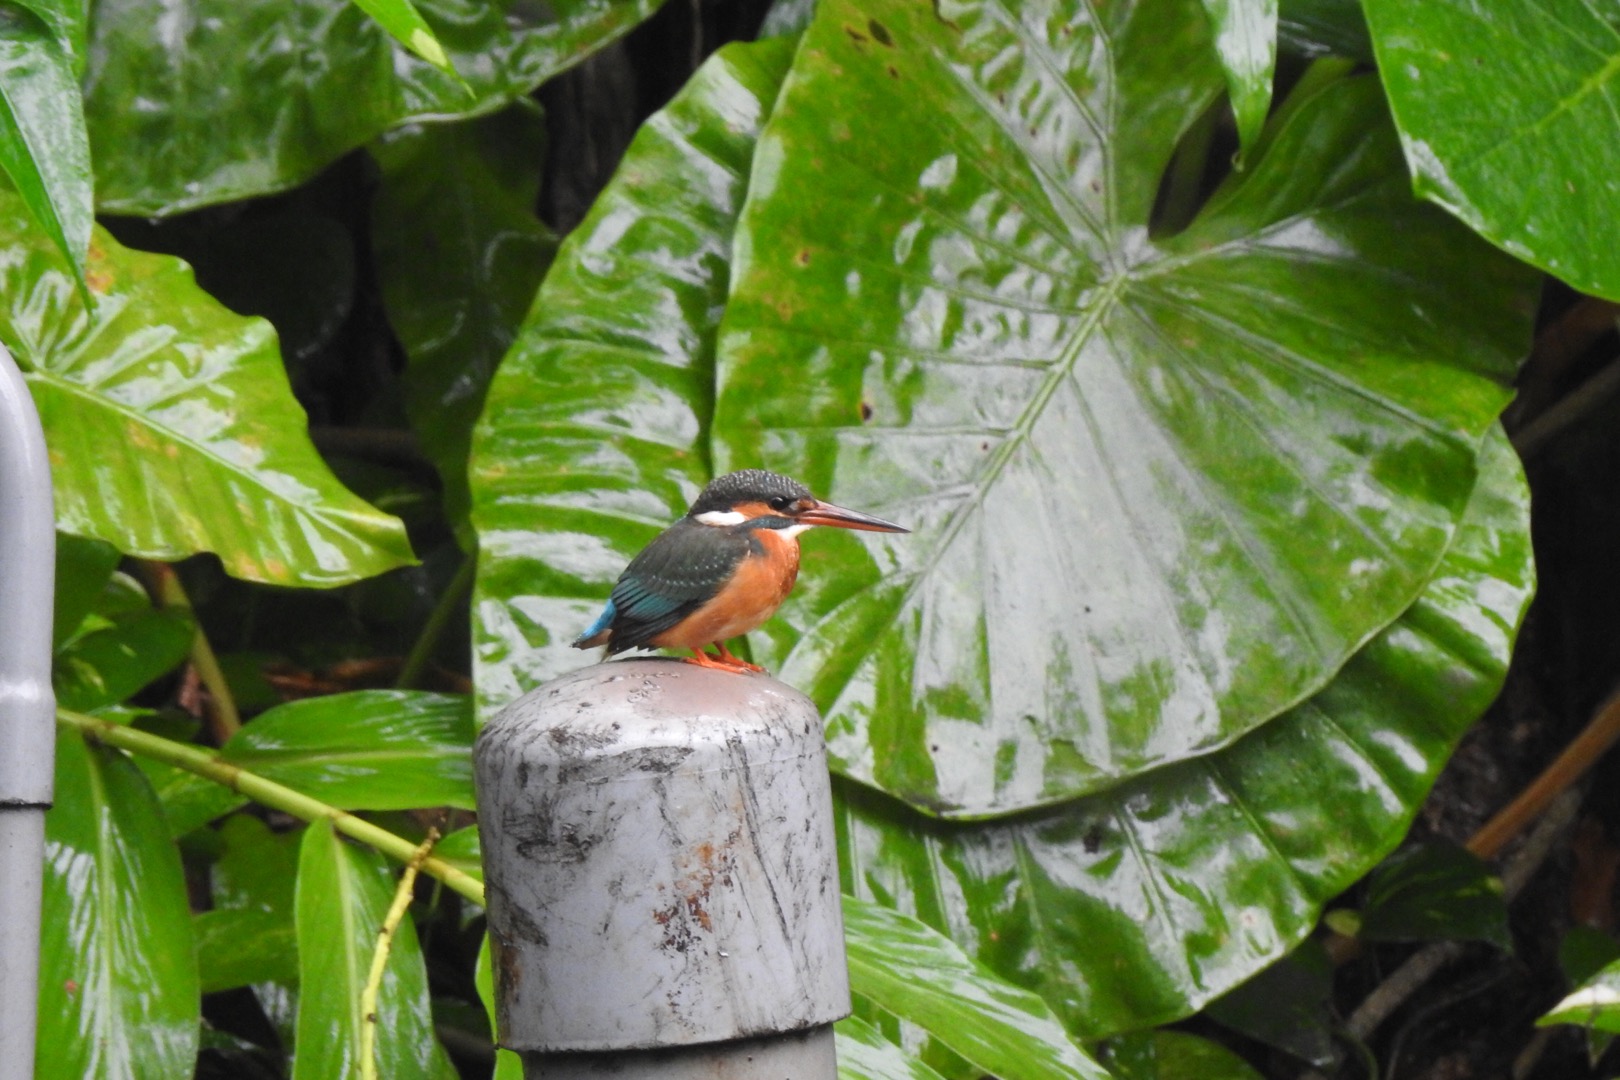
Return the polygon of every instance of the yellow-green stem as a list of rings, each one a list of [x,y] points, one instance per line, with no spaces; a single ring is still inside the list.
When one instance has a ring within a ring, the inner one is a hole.
[[[408,863],[416,856],[416,844],[349,813],[237,766],[214,752],[92,716],[58,708],[57,721],[103,743],[177,767],[223,785],[252,800],[305,821],[331,820],[338,832],[372,846],[400,863]],[[430,857],[422,860],[420,869],[479,906],[485,905],[484,888],[478,879],[441,859]]]
[[[190,653],[191,662],[213,703],[211,725],[213,737],[222,744],[241,728],[240,715],[226,679],[200,623],[196,621],[194,610],[177,574],[170,565],[154,561],[142,561],[149,587],[157,594],[156,598],[164,608],[182,611],[192,616],[197,629]]]
[[[406,865],[380,931],[368,977],[360,995],[360,1004],[362,1020],[360,1062],[362,1080],[377,1080],[378,1074],[375,1053],[375,1037],[378,1024],[377,1005],[381,982],[396,931],[413,896],[414,884],[418,870],[439,838],[438,829],[430,829],[427,838],[416,848],[412,858]]]

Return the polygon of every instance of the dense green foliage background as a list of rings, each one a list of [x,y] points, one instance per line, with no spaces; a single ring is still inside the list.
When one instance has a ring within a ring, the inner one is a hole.
[[[493,1045],[469,748],[483,717],[583,658],[568,648],[626,563],[716,473],[756,464],[793,474],[830,499],[909,524],[912,536],[810,535],[796,595],[747,645],[753,658],[812,696],[829,720],[856,1013],[838,1032],[847,1077],[1247,1077],[1341,1070],[1397,1049],[1336,1037],[1317,929],[1325,905],[1351,889],[1335,928],[1370,943],[1438,936],[1512,948],[1500,890],[1472,856],[1413,847],[1363,881],[1399,844],[1459,742],[1499,693],[1535,583],[1524,453],[1579,507],[1588,461],[1613,459],[1609,429],[1559,442],[1604,406],[1603,388],[1620,277],[1613,93],[1620,24],[1573,0],[1514,0],[1489,13],[1437,3],[1244,0],[827,0],[746,5],[587,2],[11,0],[0,12],[0,338],[24,373],[45,427],[58,495],[57,804],[50,814],[40,1076],[513,1076],[516,1060]],[[1595,325],[1562,359],[1524,366],[1536,326],[1565,326],[1573,312]],[[1590,649],[1560,710],[1582,716],[1605,690],[1612,649]],[[413,899],[376,977],[372,955],[395,895]],[[1588,1018],[1614,972],[1557,1017]]]

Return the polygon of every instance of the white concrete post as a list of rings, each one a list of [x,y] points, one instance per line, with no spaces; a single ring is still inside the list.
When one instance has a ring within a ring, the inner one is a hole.
[[[624,1080],[748,1079],[835,1080],[831,1023],[850,1012],[830,791],[820,717],[806,697],[766,676],[733,674],[666,659],[640,659],[586,667],[535,690],[504,710],[482,731],[475,749],[479,818],[494,956],[499,1042],[524,1056],[526,1076],[558,1080],[611,1074]]]
[[[53,797],[54,697],[50,680],[55,544],[51,479],[40,422],[27,387],[8,352],[0,345],[0,1079],[25,1080],[33,1076],[37,1018],[37,988],[45,813]]]

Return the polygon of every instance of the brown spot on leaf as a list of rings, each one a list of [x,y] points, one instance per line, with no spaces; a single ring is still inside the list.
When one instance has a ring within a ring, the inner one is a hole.
[[[863,422],[870,421],[874,414],[873,406],[868,402],[863,400],[860,404],[859,409],[860,415]]]
[[[886,27],[875,19],[870,19],[868,23],[868,30],[873,38],[883,46],[892,48],[894,44],[892,37]]]
[[[796,252],[794,259],[795,263],[801,267],[809,267],[811,260],[811,254],[809,248],[803,248]]]

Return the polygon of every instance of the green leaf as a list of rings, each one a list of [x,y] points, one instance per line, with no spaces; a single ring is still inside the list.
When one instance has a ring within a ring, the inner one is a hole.
[[[490,117],[458,124],[421,124],[397,129],[371,147],[384,175],[372,213],[372,245],[389,320],[407,353],[406,406],[425,450],[439,469],[451,522],[464,523],[468,508],[467,461],[471,433],[495,367],[510,346],[555,251],[556,240],[536,216],[545,139],[544,117],[526,100]]]
[[[1524,481],[1505,438],[1498,433],[1487,442],[1478,484],[1456,541],[1420,600],[1356,656],[1323,692],[1224,750],[1164,768],[1113,790],[1035,814],[977,825],[937,822],[847,781],[837,786],[843,879],[852,892],[911,912],[949,933],[999,975],[1043,994],[1073,1032],[1088,1039],[1165,1023],[1189,1014],[1291,950],[1313,930],[1322,907],[1396,846],[1462,733],[1487,706],[1500,686],[1533,577]]]
[[[1230,1050],[1209,1040],[1178,1031],[1144,1031],[1123,1036],[1109,1042],[1106,1062],[1117,1080],[1262,1080],[1261,1074]]]
[[[493,982],[492,954],[489,939],[486,933],[481,945],[475,968],[475,982],[476,990],[489,1018],[490,1032],[496,1032],[496,1017]],[[497,1047],[495,1068],[492,1080],[523,1080],[522,1058],[514,1052]],[[478,873],[481,878],[481,866]]]
[[[222,757],[259,775],[343,809],[388,810],[440,806],[474,809],[471,752],[474,731],[469,698],[413,691],[365,690],[300,700],[277,706],[242,727],[222,749]]]
[[[881,906],[845,897],[844,912],[851,990],[893,1015],[913,1023],[976,1066],[1005,1080],[1088,1077],[1107,1080],[1108,1074],[1073,1043],[1045,1001],[1033,993],[1003,981],[968,958],[954,942],[924,924]]]
[[[83,286],[94,211],[93,182],[83,106],[72,57],[45,21],[18,4],[0,4],[0,163],[33,220],[71,264],[78,283]]]
[[[182,865],[150,787],[134,764],[116,750],[88,746],[76,733],[63,731],[56,740],[55,802],[46,819],[46,854],[36,1075],[124,1080],[192,1075],[197,1051],[200,1004],[197,966]]]
[[[1243,151],[1251,153],[1258,140],[1270,107],[1275,66],[1278,25],[1278,0],[1201,0],[1214,29],[1216,50],[1225,77]]]
[[[433,852],[434,856],[473,876],[481,881],[483,877],[481,857],[481,844],[477,826],[469,826],[444,836],[435,846]]]
[[[1295,53],[1310,58],[1333,55],[1369,62],[1373,62],[1373,50],[1360,0],[1281,0],[1278,13],[1278,35],[1280,44]]]
[[[837,1023],[835,1029],[839,1080],[942,1080],[941,1075],[921,1061],[908,1055],[870,1024],[857,1017],[849,1017]]]
[[[1101,13],[1081,0],[1015,5],[952,4],[941,19],[927,5],[823,0],[760,142],[718,349],[715,468],[761,464],[797,475],[818,493],[913,527],[913,536],[841,533],[806,543],[801,586],[752,644],[755,657],[809,693],[827,717],[835,766],[939,815],[984,816],[1059,801],[1225,745],[1321,688],[1360,646],[1410,605],[1446,550],[1475,479],[1475,455],[1527,343],[1535,277],[1410,196],[1398,147],[1370,78],[1320,84],[1283,115],[1256,160],[1217,192],[1185,233],[1154,241],[1145,232],[1159,178],[1181,132],[1205,110],[1221,83],[1196,2],[1149,0]]]
[[[1559,964],[1566,978],[1573,984],[1579,985],[1598,973],[1603,967],[1620,960],[1620,942],[1608,933],[1595,927],[1578,924],[1570,928],[1561,940],[1559,948]]]
[[[637,135],[612,182],[560,249],[528,319],[493,382],[475,437],[470,475],[480,553],[474,602],[475,676],[482,711],[501,707],[540,682],[583,661],[568,643],[595,616],[625,561],[675,517],[710,476],[702,439],[712,393],[712,340],[727,287],[731,230],[744,196],[753,143],[792,53],[792,41],[775,40],[721,49]]]
[[[380,26],[347,0],[313,0],[290,7],[281,0],[184,0],[179,8],[159,0],[102,0],[96,5],[86,82],[86,112],[96,165],[99,207],[104,212],[138,215],[166,214],[287,189],[306,181],[338,157],[406,121],[494,111],[627,32],[657,8],[660,0],[563,0],[538,5],[517,0],[475,4],[462,0],[418,0],[416,8],[459,76],[396,49]]]
[[[1502,883],[1479,858],[1455,844],[1414,844],[1395,853],[1369,876],[1364,904],[1360,914],[1358,937],[1373,941],[1480,940],[1510,952],[1513,946]]]
[[[320,821],[306,828],[300,854],[295,903],[300,987],[293,1080],[344,1080],[358,1076],[363,1018],[359,1001],[394,889],[392,875],[381,855],[339,840],[329,821]],[[413,921],[407,915],[397,927],[378,995],[375,1047],[378,1076],[454,1080],[456,1074],[434,1036],[426,972]]]
[[[118,551],[109,544],[59,532],[56,537],[56,553],[53,624],[53,652],[59,649],[77,630],[103,592],[120,558]]]
[[[296,984],[299,975],[297,941],[291,919],[256,909],[226,909],[204,912],[194,916],[202,992],[211,993],[267,982]]]
[[[1339,1064],[1340,1054],[1334,1037],[1333,990],[1334,966],[1324,947],[1314,938],[1208,1005],[1204,1013],[1226,1027],[1283,1050],[1322,1069],[1330,1071]]]
[[[57,522],[62,529],[111,543],[126,554],[165,560],[213,550],[236,577],[272,583],[331,587],[413,561],[402,525],[348,493],[331,475],[305,434],[305,416],[291,394],[272,333],[264,320],[237,317],[195,286],[189,268],[179,260],[127,250],[98,228],[92,243],[88,275],[98,308],[87,314],[57,253],[31,233],[16,197],[0,194],[0,337],[23,369],[45,430],[55,485]]]
[[[456,72],[441,45],[410,0],[351,0],[354,4],[368,14],[392,36],[416,55],[452,77],[456,77]]]
[[[273,833],[259,818],[237,814],[218,830],[225,850],[210,872],[214,909],[194,917],[198,938],[198,952],[204,993],[271,981],[294,987],[298,979],[298,956],[294,917],[295,891],[300,833]]]
[[[143,588],[124,574],[113,574],[107,579],[90,615],[58,651],[53,662],[53,686],[59,706],[74,710],[88,711],[119,703],[184,661],[197,634],[190,616],[171,610],[153,610]]]
[[[1620,961],[1616,961],[1603,968],[1536,1021],[1539,1027],[1562,1023],[1573,1024],[1611,1034],[1620,1034]]]
[[[1363,6],[1383,79],[1418,193],[1451,211],[1493,243],[1588,293],[1620,300],[1620,252],[1608,235],[1620,211],[1620,143],[1602,133],[1614,132],[1620,46],[1611,9],[1577,0],[1538,0],[1484,5],[1365,0]]]

